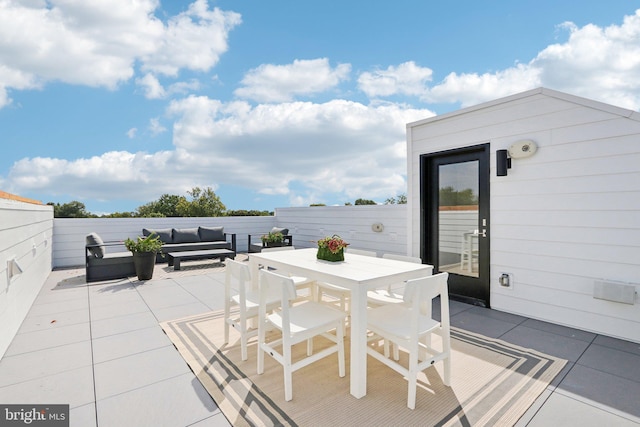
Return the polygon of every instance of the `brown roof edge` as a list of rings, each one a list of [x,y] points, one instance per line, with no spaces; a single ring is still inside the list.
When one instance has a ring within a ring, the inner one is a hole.
[[[23,197],[11,194],[0,190],[0,199],[6,199],[18,201],[28,203],[40,205],[44,204],[40,201]]]

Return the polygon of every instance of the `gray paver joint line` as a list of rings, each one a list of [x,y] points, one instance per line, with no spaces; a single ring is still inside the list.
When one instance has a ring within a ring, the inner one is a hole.
[[[93,401],[95,417],[96,427],[98,424],[98,416],[97,399],[96,384],[95,363],[94,356],[93,335],[93,331],[92,327],[93,325],[91,313],[91,298],[88,285],[85,286],[87,293],[87,298],[89,314],[89,328],[90,344],[91,352],[92,370],[93,396]]]

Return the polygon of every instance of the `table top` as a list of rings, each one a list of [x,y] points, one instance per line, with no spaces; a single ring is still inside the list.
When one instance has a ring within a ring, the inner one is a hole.
[[[333,262],[316,259],[317,249],[313,248],[285,251],[277,251],[264,253],[250,254],[250,258],[254,258],[267,265],[272,264],[280,264],[290,266],[297,269],[311,271],[327,277],[336,277],[356,283],[368,283],[381,280],[388,280],[396,277],[401,280],[407,275],[415,276],[417,274],[431,275],[434,266],[369,256],[352,254],[346,251],[344,261]]]

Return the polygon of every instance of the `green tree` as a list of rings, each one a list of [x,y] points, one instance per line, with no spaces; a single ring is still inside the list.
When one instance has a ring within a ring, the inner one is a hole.
[[[78,201],[71,201],[71,202],[62,204],[50,202],[46,204],[54,207],[54,218],[85,218],[96,217],[96,216],[86,211],[85,204]]]
[[[455,206],[478,205],[478,200],[477,195],[475,195],[472,189],[456,190],[453,187],[449,186],[440,189],[439,194],[439,202],[440,206]]]
[[[179,211],[178,206],[182,201],[186,202],[186,198],[183,196],[163,194],[159,199],[141,206],[136,209],[136,216],[141,217],[175,217],[182,216]]]
[[[176,208],[181,217],[209,217],[224,216],[227,207],[222,203],[220,199],[210,187],[203,189],[195,186],[191,191],[187,191],[192,200],[190,201],[183,199],[178,202]]]
[[[360,198],[355,201],[355,205],[377,205],[376,201],[365,199]]]
[[[385,200],[384,204],[407,204],[407,198],[406,194],[401,194],[396,197],[391,197]]]

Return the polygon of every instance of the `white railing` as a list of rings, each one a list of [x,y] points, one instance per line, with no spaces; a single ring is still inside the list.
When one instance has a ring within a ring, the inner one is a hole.
[[[385,252],[405,254],[407,249],[406,214],[406,205],[382,205],[380,206],[341,206],[333,207],[277,208],[274,216],[252,217],[164,218],[87,218],[55,219],[53,238],[53,267],[61,267],[84,266],[85,236],[94,231],[105,241],[123,241],[128,237],[134,238],[142,233],[142,228],[156,229],[169,228],[191,228],[201,226],[223,226],[226,233],[235,233],[237,237],[237,252],[247,252],[247,234],[265,233],[275,226],[288,228],[293,236],[294,247],[312,247],[319,238],[329,235],[338,234],[350,243],[352,247],[374,250],[381,254]],[[372,228],[373,224],[383,224],[383,231],[374,231]],[[123,246],[112,250],[127,250]]]

